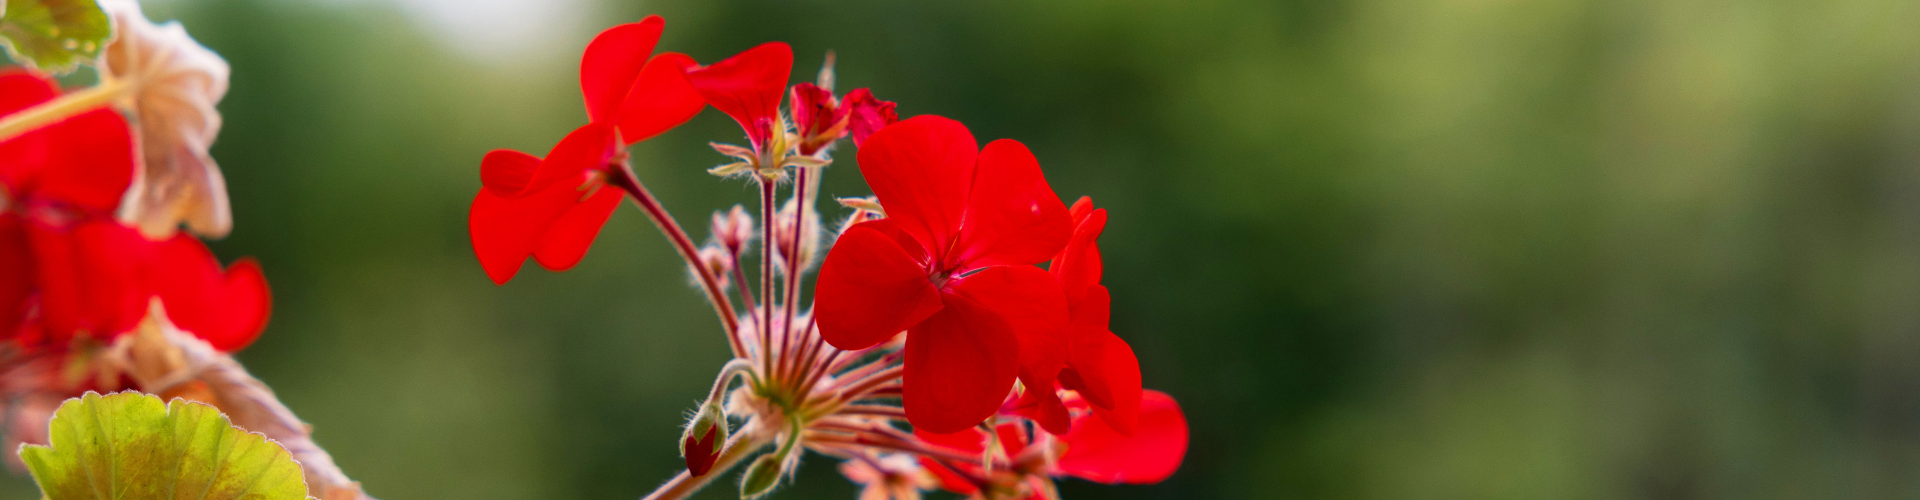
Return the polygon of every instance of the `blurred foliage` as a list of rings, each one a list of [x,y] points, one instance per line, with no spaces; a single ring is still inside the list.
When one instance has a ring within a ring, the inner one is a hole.
[[[1394,0],[724,1],[591,4],[581,24],[513,55],[457,47],[410,16],[425,1],[173,0],[148,6],[157,18],[177,17],[235,67],[216,156],[228,174],[237,225],[218,253],[260,257],[277,294],[274,324],[241,358],[319,430],[317,438],[369,492],[386,499],[637,498],[677,469],[676,429],[726,357],[726,346],[665,242],[631,209],[616,216],[581,267],[562,275],[530,270],[506,287],[491,286],[467,249],[465,214],[483,152],[504,147],[541,153],[585,118],[575,85],[578,51],[598,29],[656,12],[669,19],[662,47],[709,62],[769,39],[793,43],[804,79],[827,49],[839,51],[840,84],[899,102],[902,114],[941,114],[966,122],[980,139],[1019,138],[1035,151],[1062,196],[1090,195],[1113,214],[1104,242],[1116,329],[1139,352],[1147,385],[1176,395],[1194,428],[1183,471],[1156,487],[1063,484],[1068,498],[1589,499],[1632,498],[1908,498],[1920,495],[1920,37],[1920,5],[1907,0]],[[635,148],[636,169],[683,223],[702,228],[708,211],[751,199],[743,185],[702,173],[722,161],[703,142],[738,140],[732,121],[714,112]],[[852,498],[855,489],[816,456],[780,498]],[[866,194],[849,156],[830,170],[826,195]],[[701,498],[731,498],[724,485]]]

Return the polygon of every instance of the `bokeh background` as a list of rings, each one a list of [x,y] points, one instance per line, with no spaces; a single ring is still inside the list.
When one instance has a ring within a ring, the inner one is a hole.
[[[505,288],[490,284],[469,252],[464,222],[482,154],[493,147],[543,152],[584,118],[575,81],[579,51],[597,30],[659,12],[669,19],[661,47],[711,62],[765,40],[787,40],[797,49],[796,81],[810,77],[827,49],[838,51],[841,88],[871,87],[905,114],[939,114],[965,121],[982,140],[1011,136],[1031,146],[1062,196],[1090,195],[1113,214],[1104,240],[1116,330],[1138,351],[1147,385],[1178,397],[1193,429],[1183,470],[1161,485],[1109,487],[1066,481],[1068,498],[1605,499],[1920,498],[1920,4],[1909,0],[1062,0],[1030,1],[154,0],[151,16],[178,19],[234,66],[224,131],[213,151],[229,180],[238,228],[215,251],[261,258],[274,287],[276,312],[267,334],[239,357],[318,430],[317,438],[369,492],[386,499],[634,499],[677,470],[676,428],[727,356],[724,342],[670,249],[638,213],[622,208],[580,267],[560,275],[530,267]],[[634,150],[640,176],[698,234],[709,211],[752,199],[749,188],[702,172],[724,160],[703,144],[740,139],[734,124],[713,110]],[[779,498],[852,498],[856,489],[815,456]],[[867,193],[847,154],[826,180],[830,196]],[[33,495],[28,479],[5,481],[14,498]],[[724,484],[700,498],[733,498]]]

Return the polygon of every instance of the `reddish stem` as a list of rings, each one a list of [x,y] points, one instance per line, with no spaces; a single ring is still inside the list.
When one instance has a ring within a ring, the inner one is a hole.
[[[772,261],[775,245],[773,228],[777,211],[774,206],[776,186],[772,180],[764,176],[758,176],[761,193],[762,216],[761,221],[762,235],[761,268],[759,277],[762,291],[761,296],[765,302],[761,308],[759,318],[760,347],[762,354],[763,372],[774,378],[777,374],[771,336],[772,326],[773,294],[772,283]]]
[[[659,202],[639,181],[629,166],[623,163],[619,175],[612,176],[611,183],[626,192],[635,205],[639,207],[670,241],[680,255],[694,270],[708,298],[727,333],[731,349],[736,357],[746,357],[744,345],[738,337],[738,322],[731,303],[719,285],[718,280],[709,269],[700,262],[697,248],[687,234]]]

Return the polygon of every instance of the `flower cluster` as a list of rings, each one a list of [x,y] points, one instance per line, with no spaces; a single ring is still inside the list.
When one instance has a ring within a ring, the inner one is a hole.
[[[647,498],[682,498],[740,463],[742,496],[762,496],[791,476],[805,451],[842,459],[841,472],[866,488],[861,498],[918,498],[921,491],[938,488],[981,498],[1059,498],[1051,478],[1067,476],[1107,483],[1155,483],[1175,472],[1186,450],[1186,424],[1177,404],[1167,394],[1142,389],[1140,369],[1131,347],[1109,329],[1110,301],[1097,242],[1108,216],[1085,197],[1068,207],[1049,185],[1035,155],[1018,141],[1003,139],[981,145],[959,121],[932,115],[899,120],[895,105],[862,88],[837,96],[830,52],[816,81],[788,86],[794,55],[785,43],[766,43],[706,65],[679,53],[652,54],[663,24],[658,16],[605,30],[587,46],[580,76],[590,121],[561,140],[543,159],[508,149],[487,153],[469,220],[473,246],[485,272],[499,285],[510,280],[529,257],[551,271],[575,266],[621,199],[629,200],[663,231],[714,308],[733,353],[679,439],[687,469]],[[629,169],[625,147],[684,123],[709,104],[733,119],[743,130],[747,145],[710,144],[733,161],[708,170],[717,176],[749,178],[759,191],[757,220],[744,205],[713,213],[708,240],[697,244]],[[819,182],[840,140],[850,137],[872,197],[838,200],[852,212],[830,233],[816,206]],[[818,267],[811,295],[801,284]]]

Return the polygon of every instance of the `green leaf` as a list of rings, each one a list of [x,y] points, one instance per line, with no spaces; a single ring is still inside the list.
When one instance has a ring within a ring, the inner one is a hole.
[[[50,446],[22,445],[20,455],[48,500],[141,500],[154,499],[255,500],[304,499],[307,491],[301,466],[276,442],[233,426],[227,417],[211,406],[177,399],[165,405],[155,396],[129,391],[104,396],[91,392],[61,404],[50,424]]]
[[[55,74],[70,72],[80,64],[95,60],[113,32],[108,17],[95,0],[0,0],[0,42],[14,60]]]

